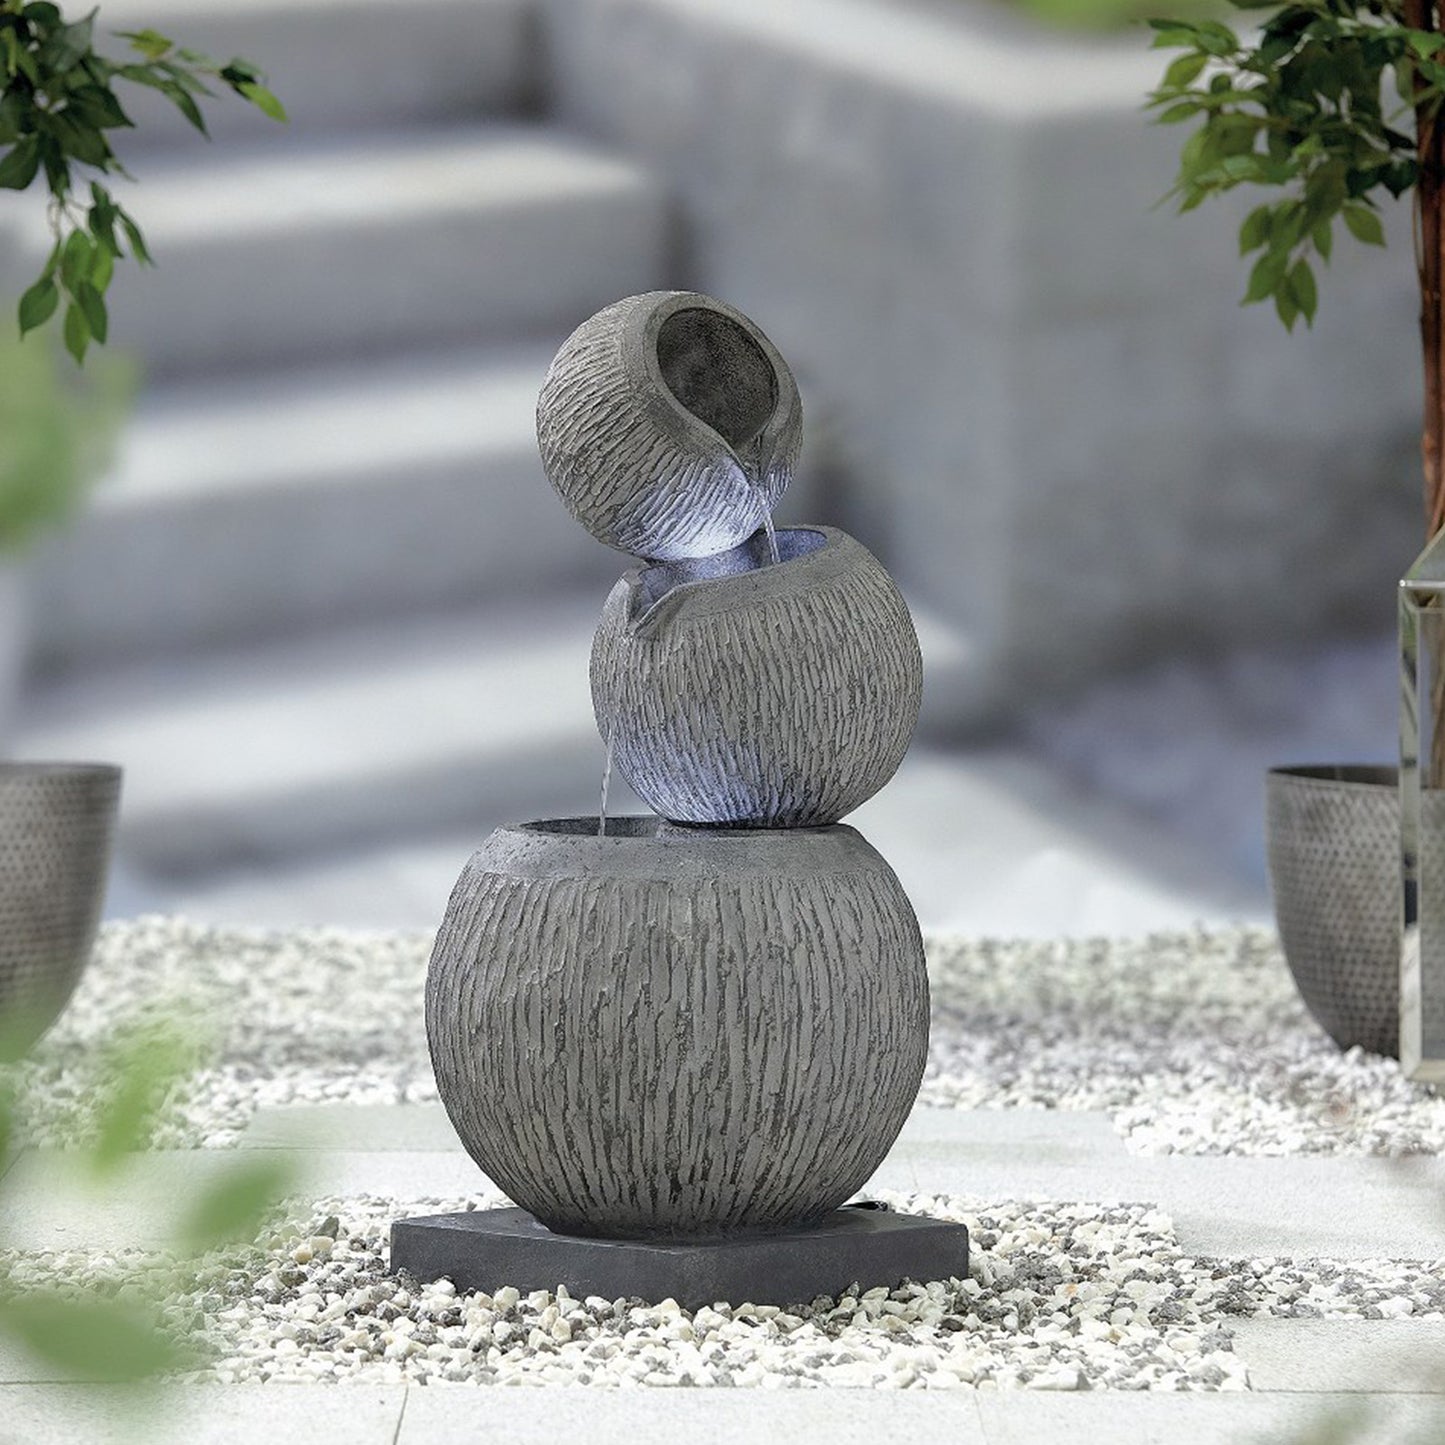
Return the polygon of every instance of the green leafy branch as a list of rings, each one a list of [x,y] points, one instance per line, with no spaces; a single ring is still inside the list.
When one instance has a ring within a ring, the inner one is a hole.
[[[196,1342],[168,1320],[158,1298],[172,1282],[166,1275],[195,1273],[198,1257],[212,1250],[250,1242],[296,1179],[286,1160],[242,1158],[180,1199],[173,1255],[149,1278],[132,1275],[89,1287],[16,1288],[0,1275],[0,1332],[63,1373],[87,1381],[124,1382],[147,1381],[199,1363]],[[203,1050],[170,1025],[151,1023],[114,1037],[101,1049],[100,1078],[89,1116],[89,1145],[79,1156],[92,1183],[103,1187],[113,1182],[135,1152],[146,1148],[165,1104],[203,1059]],[[14,1071],[0,1068],[0,1167],[22,1138],[23,1100]],[[3,1188],[0,1184],[0,1220],[4,1219]],[[17,1022],[19,1039],[31,1037]]]
[[[1155,47],[1180,50],[1147,103],[1162,124],[1201,120],[1182,148],[1178,180],[1165,199],[1178,198],[1180,212],[1190,211],[1208,198],[1247,184],[1278,188],[1283,197],[1252,209],[1240,228],[1240,254],[1256,254],[1242,305],[1272,300],[1282,322],[1291,330],[1299,317],[1312,325],[1319,299],[1312,258],[1329,263],[1337,221],[1358,241],[1379,246],[1386,242],[1378,208],[1383,193],[1396,199],[1418,183],[1420,164],[1412,112],[1437,110],[1445,88],[1445,35],[1404,25],[1388,4],[1350,0],[1300,0],[1277,11],[1249,43],[1219,21],[1152,20]],[[1400,103],[1390,110],[1384,100],[1390,78]],[[1231,0],[1240,9],[1267,8],[1255,0]]]
[[[0,158],[0,187],[24,192],[42,175],[50,196],[48,216],[55,242],[39,278],[24,292],[18,308],[21,335],[47,322],[66,301],[62,327],[66,348],[80,365],[91,341],[104,345],[109,330],[105,296],[124,245],[138,265],[153,264],[139,225],[103,184],[91,179],[82,199],[75,170],[80,167],[132,179],[111,148],[109,132],[134,127],[113,88],[121,80],[159,91],[203,135],[208,133],[197,98],[214,96],[205,79],[219,82],[275,120],[285,121],[285,110],[253,64],[236,58],[224,64],[176,44],[153,30],[120,33],[140,59],[118,63],[97,53],[92,42],[97,11],[70,23],[51,0],[0,0],[0,147],[9,147]]]

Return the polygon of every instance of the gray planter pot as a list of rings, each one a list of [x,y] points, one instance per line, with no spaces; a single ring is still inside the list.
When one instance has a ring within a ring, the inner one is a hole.
[[[761,527],[790,484],[803,439],[801,403],[790,368],[762,331],[737,309],[699,293],[658,291],[624,299],[587,320],[563,345],[548,372],[537,407],[538,440],[545,470],[573,516],[599,540],[637,556],[666,560],[711,555],[733,548]]]
[[[1291,974],[1312,1016],[1343,1050],[1357,1045],[1373,1053],[1399,1057],[1401,894],[1400,809],[1396,768],[1384,766],[1325,766],[1274,768],[1267,776],[1267,847],[1276,921]]]
[[[472,857],[452,895],[431,961],[426,1000],[428,1038],[440,1095],[465,1146],[485,1173],[550,1229],[566,1233],[623,1238],[709,1238],[818,1222],[863,1185],[891,1147],[912,1105],[925,1067],[929,992],[917,920],[892,870],[860,835],[846,826],[786,834],[675,829],[652,818],[618,819],[600,839],[595,818],[540,822],[500,830]]]
[[[60,1014],[71,995],[90,956],[104,901],[113,829],[121,788],[121,769],[106,765],[0,763],[0,1058],[12,1059],[25,1053]]]
[[[599,731],[610,742],[615,768],[653,809],[674,822],[789,828],[832,824],[877,792],[893,776],[913,736],[922,695],[922,660],[910,612],[885,570],[865,547],[836,528],[786,529],[777,535],[781,564],[759,566],[767,552],[761,535],[723,557],[632,570],[619,581],[605,604],[591,655],[591,688]]]

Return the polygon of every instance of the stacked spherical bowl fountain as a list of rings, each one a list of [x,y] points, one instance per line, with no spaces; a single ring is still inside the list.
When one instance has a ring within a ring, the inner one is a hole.
[[[917,724],[923,670],[907,606],[877,559],[845,533],[823,526],[773,531],[770,513],[790,482],[801,443],[801,407],[790,369],[756,325],[735,309],[697,293],[656,292],[618,302],[582,325],[554,359],[538,404],[538,435],[547,472],[570,511],[598,539],[645,559],[612,589],[594,639],[590,684],[608,761],[659,816],[547,820],[498,830],[470,860],[448,903],[427,976],[427,1032],[440,1094],[467,1151],[519,1207],[396,1221],[392,1267],[470,1287],[568,1288],[574,1294],[787,1304],[845,1288],[964,1273],[968,1246],[963,1226],[847,1204],[892,1147],[918,1092],[928,1044],[928,988],[918,922],[894,872],[860,834],[838,821],[889,781]]]

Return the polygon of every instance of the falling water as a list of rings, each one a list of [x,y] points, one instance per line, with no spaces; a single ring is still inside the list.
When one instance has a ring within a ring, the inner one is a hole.
[[[763,523],[766,534],[771,562],[775,565],[779,564],[780,558],[771,506],[766,485],[767,468],[760,463],[757,468],[755,480],[752,480],[752,485],[762,503],[763,509]]]
[[[780,557],[773,518],[771,511],[765,504],[764,523],[770,554],[771,562],[776,565],[780,562]]]
[[[615,704],[608,725],[606,756],[600,791],[598,837],[606,837],[608,795],[613,767],[614,749],[617,720]]]

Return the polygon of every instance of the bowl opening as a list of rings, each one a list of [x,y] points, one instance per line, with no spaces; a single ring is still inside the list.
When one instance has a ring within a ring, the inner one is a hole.
[[[659,370],[668,389],[684,408],[713,430],[735,451],[747,446],[763,431],[777,404],[779,389],[777,376],[766,352],[739,322],[720,312],[700,307],[689,307],[676,311],[663,322],[657,334],[656,349]]]

